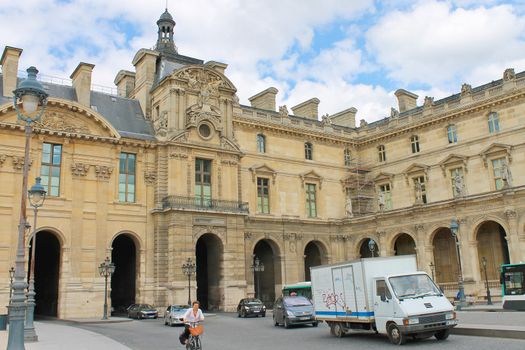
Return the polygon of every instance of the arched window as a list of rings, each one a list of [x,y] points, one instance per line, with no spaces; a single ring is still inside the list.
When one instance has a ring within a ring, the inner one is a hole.
[[[499,127],[499,117],[497,113],[495,112],[491,112],[489,115],[488,119],[489,133],[494,133],[499,132],[500,128]]]
[[[378,152],[379,162],[385,162],[386,160],[386,153],[385,146],[383,145],[379,145],[378,148]]]
[[[313,150],[313,148],[311,143],[310,142],[306,142],[304,146],[305,152],[305,159],[312,160],[313,158],[313,154],[312,156]]]
[[[344,151],[344,164],[345,166],[349,166],[351,165],[351,161],[352,157],[351,158],[351,153],[350,149],[346,148]]]
[[[265,136],[261,134],[258,134],[256,139],[257,141],[257,151],[260,153],[265,153],[266,149],[266,143]]]

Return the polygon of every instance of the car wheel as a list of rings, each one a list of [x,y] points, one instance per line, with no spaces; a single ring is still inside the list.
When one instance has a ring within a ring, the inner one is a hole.
[[[275,327],[279,326],[279,321],[278,323],[274,314],[273,318],[273,322]]]
[[[242,317],[245,318],[247,317],[245,310],[243,310],[242,313]]]
[[[338,322],[336,322],[331,325],[331,333],[336,337],[340,338],[344,336],[345,332],[342,325]]]
[[[288,318],[285,317],[284,320],[284,327],[286,328],[290,328],[290,324]]]
[[[437,340],[445,340],[449,337],[450,333],[450,330],[448,329],[443,329],[445,330],[441,330],[435,333],[434,335]]]
[[[164,321],[164,325],[168,325],[168,321],[165,317]]]
[[[401,345],[405,343],[406,339],[405,335],[401,332],[396,324],[392,323],[387,327],[388,336],[392,344],[397,345]]]
[[[139,320],[142,319],[142,316],[139,312],[137,315],[137,319]]]
[[[312,323],[313,328],[314,327],[317,327],[318,326],[318,322],[316,321]]]

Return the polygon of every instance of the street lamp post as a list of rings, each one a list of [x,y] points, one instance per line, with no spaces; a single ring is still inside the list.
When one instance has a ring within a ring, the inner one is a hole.
[[[29,165],[29,158],[31,131],[31,124],[40,119],[45,110],[48,96],[42,86],[36,79],[38,71],[34,66],[27,69],[28,77],[18,85],[17,89],[13,90],[13,104],[18,116],[18,120],[25,123],[25,145],[23,171],[20,214],[18,229],[18,244],[15,262],[15,269],[12,298],[8,307],[9,311],[9,330],[7,350],[14,350],[25,349],[24,344],[24,322],[26,310],[26,302],[25,290],[27,286],[25,279],[25,232],[27,224],[26,211],[26,202]],[[20,104],[22,109],[18,108]]]
[[[429,265],[430,269],[431,269],[432,279],[434,281],[435,281],[434,274],[435,266],[432,261],[431,261]]]
[[[41,183],[41,178],[37,177],[35,183],[28,192],[29,202],[34,211],[34,218],[33,233],[31,253],[31,260],[29,274],[29,286],[27,296],[26,322],[25,325],[25,341],[38,341],[38,337],[35,330],[34,325],[35,294],[34,281],[35,258],[36,246],[36,240],[37,218],[38,210],[44,203],[47,193]]]
[[[459,297],[459,303],[456,310],[460,311],[465,305],[464,281],[463,279],[461,259],[460,250],[459,239],[458,237],[459,225],[456,219],[452,218],[450,225],[450,228],[452,235],[455,240],[457,260],[458,262],[458,275]]]
[[[482,257],[481,261],[484,269],[485,285],[486,289],[487,301],[487,305],[492,305],[491,295],[490,292],[487,275],[487,259],[484,257]]]
[[[377,247],[377,246],[376,242],[372,239],[369,239],[368,243],[368,247],[371,252],[373,258],[374,256],[375,258],[375,253],[374,253]]]
[[[264,265],[256,255],[252,264],[250,267],[254,274],[256,278],[256,298],[257,298],[261,299],[260,290],[260,272],[264,272]]]
[[[103,320],[107,320],[108,318],[108,314],[107,293],[108,279],[115,271],[115,265],[110,261],[109,257],[105,257],[107,258],[99,265],[99,275],[105,278],[104,291],[104,303]]]
[[[10,283],[10,289],[9,300],[11,301],[12,294],[13,282],[14,275],[15,271],[14,267],[12,267],[9,269]]]
[[[196,267],[195,263],[193,263],[191,258],[187,258],[186,262],[182,266],[183,273],[187,276],[188,280],[188,305],[191,305],[191,277],[196,271]]]

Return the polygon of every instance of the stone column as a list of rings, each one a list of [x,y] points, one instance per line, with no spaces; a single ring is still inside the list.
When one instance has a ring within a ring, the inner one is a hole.
[[[520,235],[518,221],[518,216],[516,212],[513,208],[508,208],[510,209],[506,209],[504,213],[509,227],[509,231],[506,236],[508,244],[510,259],[510,263],[516,263],[525,260],[525,251],[523,248],[525,238],[522,234],[520,238]]]

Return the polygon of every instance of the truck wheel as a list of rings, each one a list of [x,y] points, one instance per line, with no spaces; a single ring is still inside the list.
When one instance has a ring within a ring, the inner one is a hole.
[[[450,333],[450,330],[448,329],[443,329],[445,330],[441,330],[435,333],[434,335],[437,340],[445,340],[449,337]]]
[[[317,327],[318,326],[318,322],[316,321],[312,323],[313,328],[314,327]]]
[[[401,345],[405,343],[406,341],[406,337],[399,329],[396,324],[393,323],[388,326],[388,336],[392,344],[397,345]]]
[[[334,322],[336,323],[333,323],[332,328],[331,326],[332,333],[334,336],[340,338],[344,336],[345,332],[342,325],[338,322]]]

